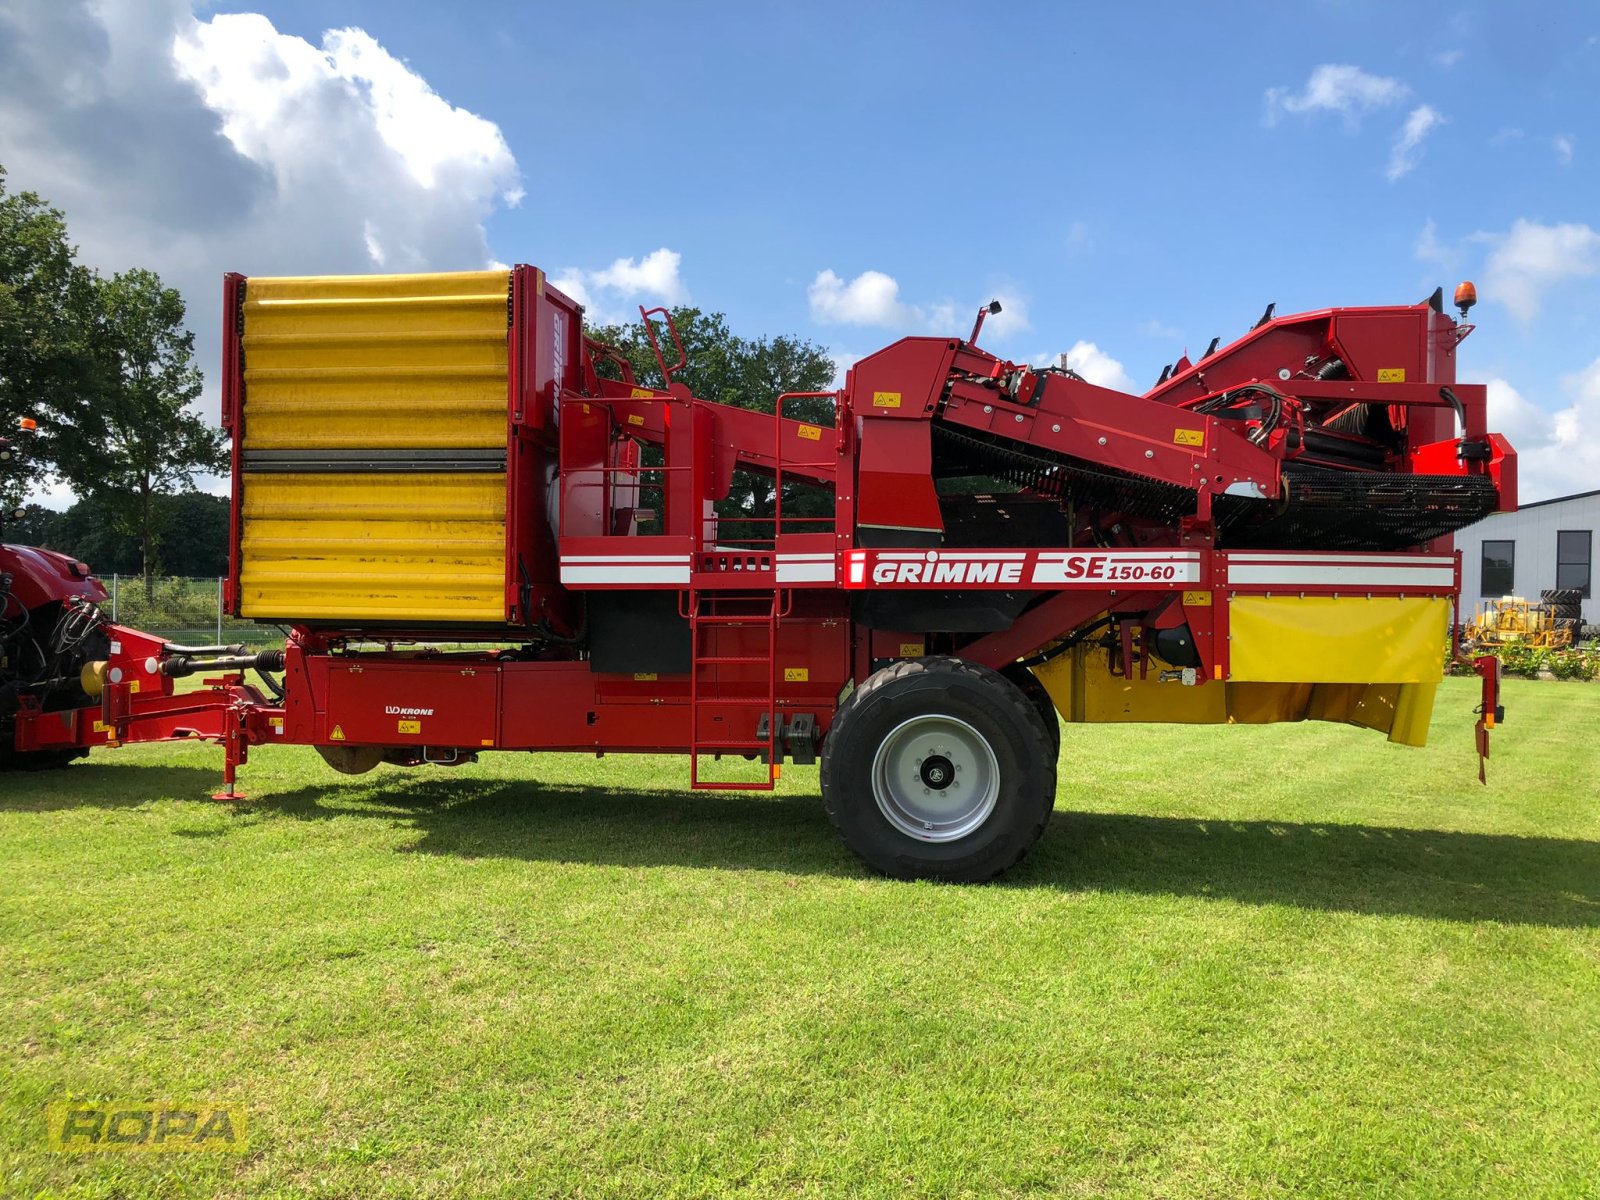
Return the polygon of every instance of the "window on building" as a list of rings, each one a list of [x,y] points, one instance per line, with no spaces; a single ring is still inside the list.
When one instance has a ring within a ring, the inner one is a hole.
[[[1558,531],[1557,536],[1557,560],[1555,585],[1557,589],[1578,589],[1585,600],[1591,596],[1591,575],[1592,531],[1586,530]]]
[[[1512,594],[1514,590],[1514,571],[1515,543],[1511,540],[1487,540],[1482,543],[1481,576],[1481,595],[1488,597],[1498,597]]]

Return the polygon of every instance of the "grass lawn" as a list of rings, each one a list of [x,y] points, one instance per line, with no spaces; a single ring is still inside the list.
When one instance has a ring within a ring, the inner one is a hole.
[[[1600,687],[1510,680],[1488,788],[1478,786],[1470,733],[1476,681],[1445,680],[1430,748],[1413,751],[1345,726],[1068,728],[1056,817],[1033,856],[996,886],[899,884],[865,876],[823,819],[813,770],[790,769],[776,797],[689,793],[682,759],[500,756],[463,768],[337,777],[306,749],[261,749],[240,777],[254,801],[237,807],[210,802],[221,753],[195,746],[102,752],[60,774],[0,777],[0,1190],[5,1197],[706,1195],[1573,1196],[1600,1195]],[[44,1105],[67,1097],[213,1099],[249,1106],[252,1146],[248,1155],[55,1156],[44,1151]]]

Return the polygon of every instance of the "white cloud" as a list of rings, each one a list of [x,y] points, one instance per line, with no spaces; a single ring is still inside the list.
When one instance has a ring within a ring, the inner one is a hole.
[[[1489,140],[1490,146],[1501,147],[1524,138],[1524,130],[1514,127],[1505,127],[1496,132]]]
[[[1575,151],[1575,138],[1569,134],[1559,134],[1553,140],[1553,146],[1559,163],[1563,166],[1570,166],[1573,160]]]
[[[1478,235],[1479,239],[1494,243],[1483,270],[1484,298],[1504,303],[1520,321],[1529,322],[1536,316],[1544,293],[1561,282],[1600,274],[1600,234],[1586,224],[1547,225],[1519,218],[1506,235]]]
[[[1140,332],[1149,337],[1172,341],[1182,341],[1184,337],[1183,331],[1156,318],[1151,318],[1140,326]]]
[[[631,258],[618,258],[608,267],[592,275],[590,282],[596,287],[615,291],[627,299],[641,296],[658,299],[669,304],[681,304],[687,299],[688,294],[680,276],[681,254],[662,246],[636,262]]]
[[[82,261],[106,272],[148,266],[185,295],[198,363],[209,377],[206,413],[215,414],[222,272],[232,269],[254,275],[482,268],[493,261],[483,224],[495,209],[518,202],[522,187],[515,159],[496,124],[442,99],[419,73],[360,29],[331,30],[316,43],[280,32],[261,14],[218,14],[197,20],[187,0],[51,0],[0,9],[0,159],[10,171],[9,187],[37,190],[65,212]]]
[[[875,270],[864,271],[849,283],[830,269],[825,269],[818,274],[807,291],[812,319],[824,324],[845,324],[901,328],[913,322],[913,311],[900,301],[898,281],[886,274]]]
[[[1002,304],[1002,312],[986,317],[982,336],[992,336],[999,339],[1029,330],[1031,326],[1027,304],[1024,299],[1014,293],[998,291],[993,298]]]
[[[1065,243],[1067,253],[1074,255],[1083,255],[1093,253],[1096,243],[1092,228],[1083,220],[1074,220],[1068,228]]]
[[[822,324],[856,325],[907,331],[966,336],[976,315],[977,305],[966,311],[950,301],[915,305],[902,300],[898,281],[883,272],[867,269],[849,282],[830,269],[824,269],[807,288],[811,319]],[[1003,339],[1031,328],[1026,300],[1014,292],[1001,290],[989,294],[1001,302],[1002,312],[985,319],[984,336]]]
[[[1490,431],[1504,434],[1521,456],[1551,443],[1554,437],[1552,415],[1526,399],[1514,386],[1504,379],[1496,377],[1487,382],[1487,421]]]
[[[1094,342],[1079,339],[1060,359],[1061,365],[1076,372],[1092,384],[1127,392],[1138,392],[1136,386],[1120,362],[1102,351]]]
[[[25,502],[39,505],[46,509],[59,512],[64,511],[71,507],[78,498],[69,486],[58,481],[43,481],[24,487]]]
[[[1499,378],[1488,383],[1489,428],[1505,435],[1518,453],[1519,500],[1525,503],[1593,488],[1600,475],[1600,442],[1591,433],[1600,423],[1600,357],[1583,369],[1564,378],[1561,385],[1572,401],[1559,411],[1547,412],[1523,398],[1512,385]]]
[[[429,193],[444,188],[514,204],[522,197],[513,158],[496,124],[446,102],[419,76],[360,28],[325,31],[319,48],[298,37],[278,33],[267,17],[247,12],[181,23],[171,51],[180,76],[194,84],[208,108],[220,116],[223,134],[244,157],[270,168],[282,184],[320,165],[313,149],[319,134],[354,134],[364,152],[388,151],[415,186]],[[324,123],[331,114],[341,120],[330,128]]]
[[[1419,261],[1429,263],[1447,269],[1452,267],[1459,257],[1458,252],[1452,247],[1446,246],[1439,241],[1436,222],[1429,217],[1420,233],[1414,247],[1414,257]]]
[[[636,314],[614,305],[632,305],[641,300],[650,300],[669,305],[683,304],[689,300],[689,293],[681,275],[682,255],[663,246],[640,258],[617,258],[610,266],[596,270],[565,268],[551,275],[550,283],[586,308],[588,320],[598,324],[619,324],[635,318]]]
[[[1426,136],[1446,120],[1431,106],[1424,103],[1411,111],[1393,143],[1386,173],[1387,180],[1394,182],[1412,170],[1420,159],[1422,144]]]
[[[1409,88],[1399,80],[1370,74],[1350,64],[1325,64],[1315,67],[1301,91],[1295,92],[1282,88],[1270,88],[1265,92],[1267,124],[1273,124],[1281,114],[1312,114],[1320,112],[1336,112],[1352,125],[1368,113],[1400,103],[1409,93]]]
[[[1433,62],[1443,69],[1449,69],[1462,59],[1464,51],[1458,49],[1439,51],[1433,55]]]
[[[834,350],[827,353],[832,362],[834,369],[833,378],[829,386],[834,389],[843,388],[846,374],[863,356],[854,352]]]

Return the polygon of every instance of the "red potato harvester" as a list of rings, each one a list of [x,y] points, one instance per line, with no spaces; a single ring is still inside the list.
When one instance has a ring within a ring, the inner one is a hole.
[[[1485,425],[1485,387],[1455,382],[1471,285],[1458,290],[1459,323],[1441,302],[1264,316],[1243,338],[1171,367],[1143,397],[1094,385],[1067,368],[1016,365],[979,348],[984,309],[968,337],[905,337],[856,363],[837,392],[777,396],[765,412],[702,400],[676,379],[686,360],[669,318],[663,354],[654,310],[643,313],[666,386],[643,386],[622,356],[583,334],[583,309],[532,269],[396,276],[226,279],[223,424],[233,437],[230,611],[290,629],[283,649],[177,645],[109,623],[96,606],[105,594],[84,565],[41,550],[5,547],[0,732],[11,766],[55,766],[96,745],[195,737],[223,744],[226,798],[253,746],[311,744],[339,772],[468,762],[487,750],[685,753],[696,788],[771,789],[784,762],[820,762],[824,809],[868,865],[894,876],[986,880],[1014,864],[1040,835],[1055,799],[1060,719],[1071,722],[1258,723],[1312,719],[1355,723],[1411,745],[1424,741],[1461,581],[1451,533],[1515,502],[1515,452]],[[1500,712],[1497,662],[1481,658],[1480,752]],[[738,481],[754,505],[718,512]],[[198,672],[204,688],[180,694],[174,681]]]

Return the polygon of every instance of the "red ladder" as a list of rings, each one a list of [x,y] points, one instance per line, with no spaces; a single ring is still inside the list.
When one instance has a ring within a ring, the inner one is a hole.
[[[778,780],[782,729],[776,702],[776,633],[790,601],[787,591],[775,588],[769,591],[689,590],[688,603],[691,643],[690,696],[690,746],[691,788],[703,790],[773,791]],[[747,781],[703,780],[700,776],[700,757],[707,754],[764,755],[767,767],[766,779]],[[709,685],[721,690],[716,668],[723,666],[764,666],[765,694],[706,697],[702,691]],[[760,626],[765,632],[764,653],[708,653],[705,634],[708,629]],[[720,711],[742,725],[748,715],[748,735],[741,729],[708,737],[703,719]],[[764,723],[767,736],[759,735]]]

